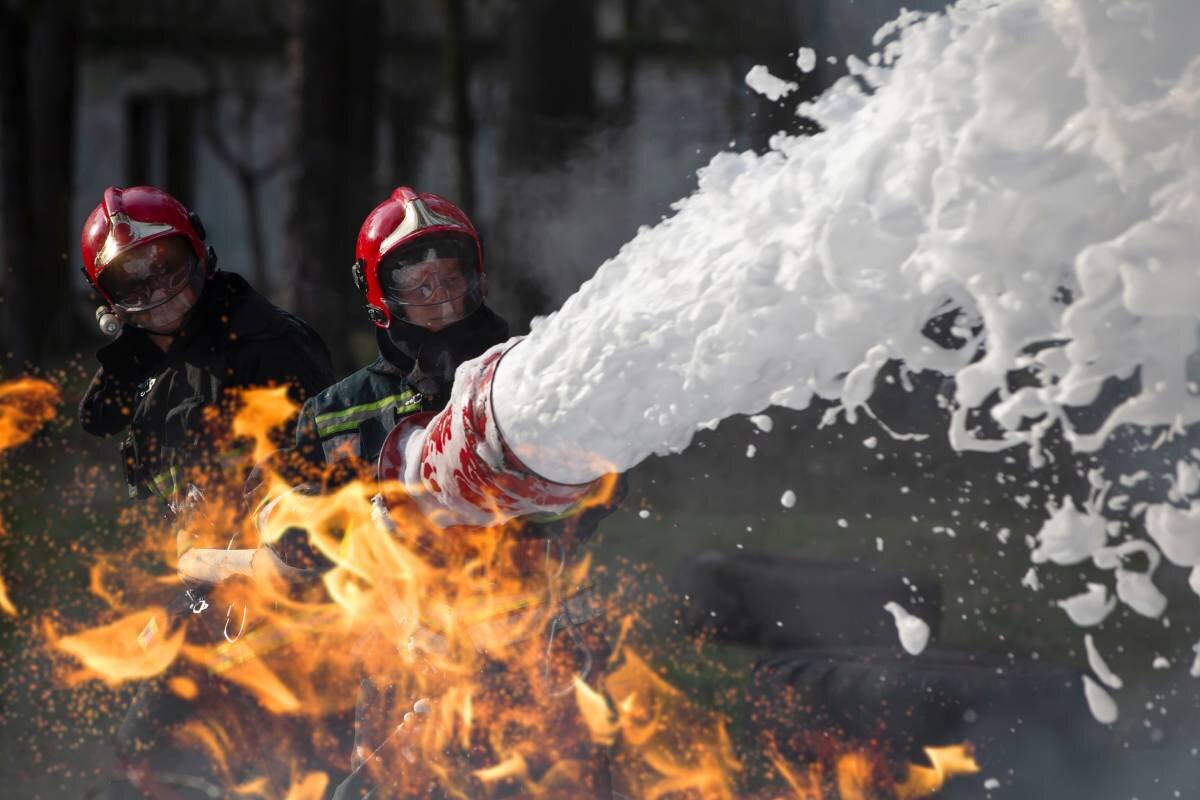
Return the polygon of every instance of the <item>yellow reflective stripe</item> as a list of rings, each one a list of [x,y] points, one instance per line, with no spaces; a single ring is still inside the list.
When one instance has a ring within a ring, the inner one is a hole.
[[[313,421],[317,426],[317,433],[322,437],[345,431],[358,426],[360,422],[369,419],[391,405],[398,405],[416,396],[416,392],[408,391],[372,402],[337,411],[331,411],[316,417]],[[409,402],[406,407],[414,404]]]
[[[357,428],[363,422],[368,419],[372,418],[377,415],[373,413],[344,422],[337,423],[324,428],[318,427],[318,433],[320,437],[325,438],[343,432]],[[402,406],[397,407],[397,412],[404,412],[420,410],[420,401],[415,401]]]
[[[156,488],[164,495],[171,495],[176,491],[178,484],[176,467],[172,467],[152,477],[151,480]]]
[[[340,420],[366,412],[377,411],[390,403],[406,400],[414,396],[414,392],[409,390],[402,393],[383,398],[370,403],[352,407],[346,409],[324,413],[315,417],[314,421],[319,425],[324,422]]]

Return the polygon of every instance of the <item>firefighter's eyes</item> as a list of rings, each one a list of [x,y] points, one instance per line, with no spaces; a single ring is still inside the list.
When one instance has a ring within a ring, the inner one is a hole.
[[[467,281],[461,273],[456,273],[451,275],[443,275],[431,274],[423,276],[416,276],[416,281],[411,277],[407,280],[397,280],[399,291],[409,300],[423,301],[431,299],[439,287],[444,289],[449,297],[454,298],[461,294],[466,287]]]
[[[435,282],[431,281],[420,285],[408,293],[422,300],[427,300],[432,298],[439,287],[445,289],[448,296],[452,298],[456,296],[465,285],[465,281],[460,277],[456,277]]]

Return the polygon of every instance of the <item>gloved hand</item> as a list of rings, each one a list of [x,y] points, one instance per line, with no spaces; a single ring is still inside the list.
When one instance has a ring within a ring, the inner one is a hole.
[[[164,352],[150,340],[144,332],[130,326],[126,326],[117,338],[97,351],[96,357],[104,371],[123,383],[137,384],[153,374],[164,359]]]
[[[139,388],[142,383],[157,372],[164,359],[164,353],[142,331],[126,326],[117,338],[97,351],[96,356],[101,365],[81,399],[78,413],[81,425],[85,431],[97,436],[109,436],[128,428],[131,410],[137,405]]]

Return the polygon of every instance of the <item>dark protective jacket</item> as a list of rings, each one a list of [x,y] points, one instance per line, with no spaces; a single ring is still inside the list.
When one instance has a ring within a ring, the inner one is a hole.
[[[363,462],[363,466],[374,466],[385,439],[395,425],[406,416],[422,410],[436,410],[433,399],[424,397],[410,385],[402,371],[381,355],[374,362],[309,398],[301,410],[297,426],[297,446],[308,461],[335,464],[349,459]]]
[[[327,486],[354,477],[372,477],[385,439],[402,418],[421,411],[439,411],[447,404],[456,367],[508,338],[508,325],[485,305],[468,318],[435,335],[394,320],[389,333],[379,332],[380,356],[374,362],[311,397],[302,408],[297,425],[296,449],[310,465],[336,465],[345,463],[349,469],[329,471],[326,478]],[[622,477],[609,504],[594,505],[580,513],[529,518],[521,532],[532,540],[556,539],[563,547],[562,556],[590,537],[601,519],[612,511],[623,497],[627,486]]]
[[[360,469],[373,470],[386,437],[402,418],[420,411],[439,411],[448,401],[455,368],[508,338],[508,324],[485,305],[463,320],[436,334],[395,319],[389,331],[377,330],[380,358],[309,399],[302,408],[297,425],[297,447],[309,463],[335,464],[345,461],[355,462]]]
[[[81,400],[78,414],[83,429],[97,436],[109,436],[126,431],[122,454],[131,496],[156,496],[168,502],[182,486],[177,486],[184,469],[206,464],[222,455],[214,451],[213,424],[220,424],[230,389],[287,384],[291,398],[300,403],[334,380],[329,351],[319,335],[303,320],[273,305],[238,275],[219,271],[211,277],[190,320],[166,352],[159,349],[144,332],[127,325],[117,339],[96,353],[101,366]]]

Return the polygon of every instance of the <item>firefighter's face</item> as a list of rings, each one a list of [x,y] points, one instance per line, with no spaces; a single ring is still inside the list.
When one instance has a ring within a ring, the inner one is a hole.
[[[99,274],[99,282],[108,294],[117,313],[125,321],[150,333],[169,334],[179,331],[199,298],[204,282],[204,270],[188,242],[181,237],[172,236],[135,247],[117,257]]]
[[[466,317],[467,295],[472,285],[459,259],[455,257],[436,257],[406,265],[394,281],[390,299],[402,308],[405,319],[411,323],[434,331],[438,331]]]

